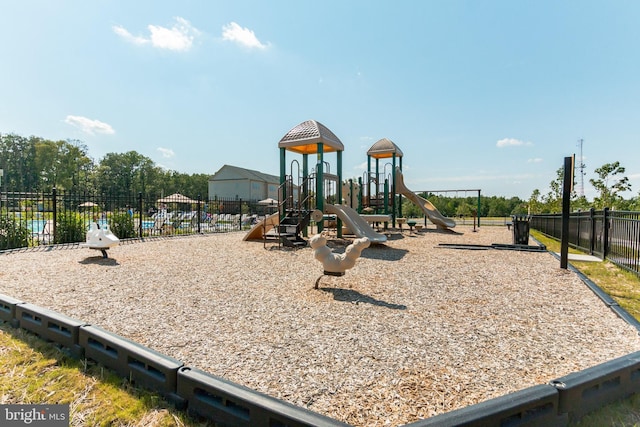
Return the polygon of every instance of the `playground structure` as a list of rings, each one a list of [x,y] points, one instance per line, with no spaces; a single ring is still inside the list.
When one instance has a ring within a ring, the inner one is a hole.
[[[402,150],[388,138],[379,139],[368,151],[367,170],[364,180],[360,177],[357,184],[351,180],[344,182],[342,178],[342,154],[344,146],[338,137],[325,126],[314,120],[308,120],[292,128],[278,143],[280,151],[280,183],[278,193],[277,213],[256,224],[247,234],[244,240],[251,240],[272,238],[287,247],[298,247],[307,245],[308,227],[313,219],[316,225],[318,234],[322,232],[330,216],[335,216],[337,237],[342,237],[343,226],[358,237],[365,237],[372,243],[384,243],[387,238],[373,229],[370,223],[384,223],[386,228],[389,221],[393,227],[402,223],[402,195],[419,206],[427,218],[441,230],[455,227],[455,221],[442,215],[433,204],[411,191],[405,186],[402,171]],[[329,162],[325,161],[325,154],[336,152],[337,172],[331,173]],[[295,158],[290,164],[287,172],[287,151],[303,156],[301,165]],[[380,172],[380,159],[391,159],[391,163],[385,164]],[[310,167],[309,155],[316,155],[316,164]],[[372,159],[375,159],[375,171],[372,170]],[[392,168],[387,172],[387,165]]]

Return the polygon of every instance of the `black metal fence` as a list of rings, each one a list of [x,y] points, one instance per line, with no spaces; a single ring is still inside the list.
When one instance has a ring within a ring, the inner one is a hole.
[[[142,194],[121,196],[66,192],[54,190],[50,193],[29,193],[7,192],[0,193],[0,250],[55,244],[68,244],[84,242],[90,222],[107,223],[116,236],[123,239],[237,231],[249,228],[269,212],[269,207],[259,205],[257,201],[247,201],[235,198],[192,199],[179,194],[163,197]]]
[[[571,213],[569,220],[569,231],[568,240],[570,246],[588,253],[610,261],[619,266],[640,276],[640,212],[620,211],[612,211],[607,208],[599,212],[592,209],[588,211]],[[562,221],[562,214],[545,214],[531,216],[531,228],[538,230],[544,234],[558,239],[562,237],[561,229]]]

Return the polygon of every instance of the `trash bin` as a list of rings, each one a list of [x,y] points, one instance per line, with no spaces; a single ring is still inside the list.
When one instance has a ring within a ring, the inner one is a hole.
[[[516,215],[512,215],[513,237],[513,245],[529,245],[530,216]]]

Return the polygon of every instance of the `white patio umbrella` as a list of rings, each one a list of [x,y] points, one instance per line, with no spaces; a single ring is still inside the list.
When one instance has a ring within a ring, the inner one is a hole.
[[[97,204],[89,201],[87,201],[80,204],[77,206],[82,207],[94,207],[98,206]]]
[[[278,205],[278,200],[276,200],[272,198],[268,198],[263,200],[258,201],[259,206],[260,205],[267,206],[274,206]]]
[[[179,193],[174,193],[174,194],[161,198],[156,201],[159,203],[197,203],[197,201],[190,198]]]

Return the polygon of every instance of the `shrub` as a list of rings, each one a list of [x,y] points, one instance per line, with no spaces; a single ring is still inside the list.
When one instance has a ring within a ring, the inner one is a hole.
[[[133,218],[129,213],[125,212],[121,212],[119,213],[115,213],[110,216],[109,226],[111,230],[118,238],[123,239],[128,238],[132,238],[136,237]]]
[[[29,239],[30,233],[29,229],[17,223],[12,219],[6,216],[0,216],[0,250],[27,247],[29,244]]]
[[[86,238],[87,227],[83,218],[80,214],[72,211],[63,211],[58,213],[56,221],[56,231],[54,241],[55,244],[67,243],[84,242]]]

